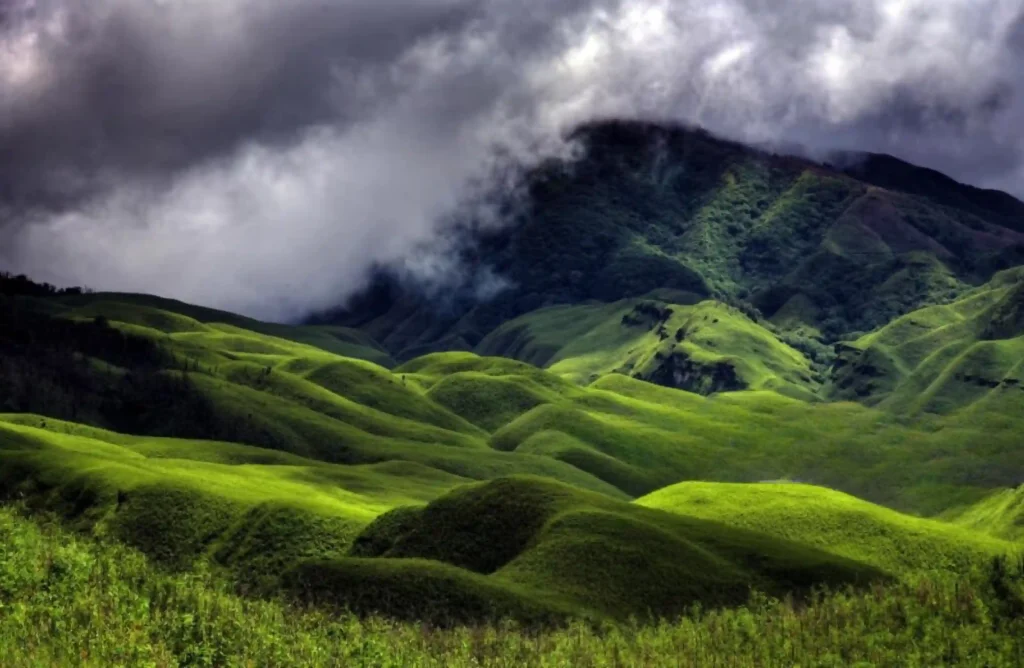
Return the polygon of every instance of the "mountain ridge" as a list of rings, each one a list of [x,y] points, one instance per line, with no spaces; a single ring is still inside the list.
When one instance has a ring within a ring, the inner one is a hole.
[[[1024,263],[1024,205],[1011,196],[959,184],[942,175],[887,156],[865,155],[840,168],[795,157],[775,155],[687,128],[623,122],[608,122],[581,127],[573,136],[587,149],[578,163],[547,163],[527,176],[525,211],[502,230],[477,233],[467,245],[465,266],[485,267],[510,285],[490,302],[450,295],[443,308],[386,272],[344,309],[314,317],[312,321],[345,325],[367,332],[399,360],[438,350],[471,350],[504,322],[543,307],[641,297],[654,290],[672,289],[721,301],[767,319],[785,311],[831,343],[878,327],[919,307],[947,302],[988,280],[994,272]]]

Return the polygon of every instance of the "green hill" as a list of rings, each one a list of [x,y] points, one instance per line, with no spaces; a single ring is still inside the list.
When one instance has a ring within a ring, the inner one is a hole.
[[[818,548],[896,574],[941,568],[956,572],[965,572],[998,556],[1019,552],[1021,547],[941,522],[907,516],[835,491],[806,485],[781,483],[736,485],[705,483],[683,483],[660,490],[637,501],[639,505],[753,530]]]
[[[946,413],[973,408],[981,412],[1015,412],[1024,395],[1024,377],[1021,366],[1024,355],[1024,271],[1018,268],[1000,273],[989,283],[970,292],[961,299],[946,305],[927,307],[897,319],[880,329],[841,347],[834,373],[833,397],[857,400],[895,412],[920,412]]]
[[[1016,420],[975,424],[956,415],[910,422],[859,404],[809,402],[768,390],[719,393],[707,397],[608,372],[584,387],[561,365],[586,359],[587,334],[566,343],[546,370],[513,359],[438,352],[391,370],[305,344],[232,325],[198,323],[177,312],[120,304],[107,295],[79,296],[76,315],[35,303],[9,303],[3,326],[5,401],[50,410],[0,416],[0,488],[4,496],[56,514],[80,529],[119,539],[178,569],[207,560],[247,587],[273,592],[283,585],[300,598],[400,616],[464,622],[508,616],[535,621],[577,616],[672,615],[695,601],[714,605],[740,603],[750,587],[781,594],[819,583],[863,582],[915,568],[962,568],[1008,548],[985,531],[1012,539],[1015,516],[989,496],[1022,469]],[[710,349],[761,345],[766,361],[738,354],[745,375],[799,355],[741,314],[715,303],[675,306],[664,322],[628,323],[652,311],[650,302],[626,303],[590,322],[600,335],[617,327],[656,349],[662,342],[657,323],[711,330],[693,336]],[[840,495],[769,505],[757,486],[738,486],[713,515],[700,503],[659,513],[642,507],[677,487],[630,505],[628,499],[688,479],[746,482],[788,477],[830,485],[905,509],[948,516],[968,529],[905,517]],[[132,417],[135,435],[104,429],[138,405],[148,417]],[[987,455],[961,445],[983,438]],[[916,555],[911,564],[891,560],[903,550]],[[749,519],[751,505],[776,514]]]
[[[470,350],[508,321],[548,306],[569,306],[642,297],[655,290],[672,290],[696,301],[712,298],[812,332],[829,343],[877,328],[919,307],[952,301],[1001,270],[1024,262],[1024,204],[1009,196],[960,185],[939,174],[882,156],[862,156],[847,170],[757,151],[691,129],[610,121],[581,128],[576,135],[585,156],[574,164],[549,163],[528,176],[526,201],[516,222],[503,230],[481,234],[466,253],[466,266],[504,278],[508,289],[483,305],[474,296],[474,279],[439,306],[385,275],[343,309],[321,316],[318,321],[344,324],[366,332],[401,361],[441,350]],[[522,359],[545,364],[552,344],[542,341]]]
[[[829,486],[904,510],[933,514],[980,500],[992,490],[1019,484],[1024,456],[1017,445],[1020,421],[1015,414],[979,406],[976,413],[908,420],[896,413],[845,403],[809,402],[803,373],[820,373],[771,331],[736,311],[715,303],[660,307],[648,300],[597,309],[598,317],[584,319],[592,329],[560,347],[546,370],[513,359],[442,352],[413,360],[393,371],[318,348],[231,325],[196,325],[177,312],[143,309],[150,326],[139,325],[139,312],[104,295],[77,296],[78,307],[103,317],[86,320],[40,314],[39,304],[8,303],[0,334],[5,353],[0,363],[3,409],[135,435],[236,443],[329,463],[359,466],[389,462],[408,463],[473,481],[517,474],[540,475],[615,496],[639,496],[686,479],[747,482],[786,477]],[[630,378],[625,373],[699,391],[719,389],[663,378],[673,350],[728,369],[757,390],[718,393],[707,397]],[[530,342],[534,332],[555,342],[560,309],[550,309],[517,324],[517,338]],[[608,344],[618,336],[626,341],[621,349]],[[612,366],[636,360],[632,370]]]
[[[977,503],[966,508],[954,509],[945,514],[945,518],[951,520],[958,525],[1006,539],[1024,542],[1024,486],[1019,485],[1012,489],[1000,490]]]
[[[280,338],[315,347],[343,356],[368,360],[387,367],[395,365],[389,355],[372,339],[358,330],[333,326],[295,326],[267,323],[234,314],[149,295],[103,293],[98,295],[72,295],[45,302],[49,312],[67,317],[88,319],[101,315],[112,320],[169,333],[208,333],[235,328]]]
[[[447,602],[442,617],[476,612],[481,598],[499,601],[498,616],[513,611],[503,600],[549,608],[552,613],[573,611],[616,617],[680,614],[696,601],[711,605],[742,602],[752,586],[770,592],[799,592],[818,584],[865,583],[883,578],[879,572],[867,566],[787,541],[698,519],[677,517],[539,479],[511,478],[460,488],[418,510],[400,510],[380,518],[357,538],[352,552],[358,559],[325,561],[298,566],[290,577],[317,600],[412,618],[435,617],[440,611],[433,608]],[[507,593],[497,598],[488,594],[488,589]]]
[[[607,305],[554,306],[506,322],[482,340],[476,350],[482,354],[512,357],[537,364],[576,383],[589,383],[611,373],[619,373],[662,385],[701,394],[748,389],[770,389],[789,395],[812,400],[818,388],[817,372],[812,369],[812,362],[772,333],[734,308],[712,301],[686,306],[651,300],[626,300]]]

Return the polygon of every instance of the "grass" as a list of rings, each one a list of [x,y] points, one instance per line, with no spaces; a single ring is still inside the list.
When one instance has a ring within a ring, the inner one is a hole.
[[[811,403],[784,396],[779,391],[799,396],[808,368],[801,355],[739,312],[711,302],[666,308],[649,299],[636,304],[624,303],[589,334],[566,344],[547,371],[509,358],[481,357],[468,352],[428,354],[393,370],[299,343],[226,324],[208,324],[171,312],[159,317],[152,306],[123,305],[111,312],[110,325],[158,343],[191,370],[185,378],[201,409],[177,410],[174,390],[148,400],[145,410],[168,411],[164,418],[136,425],[146,434],[183,436],[192,445],[205,438],[261,448],[305,459],[351,466],[406,464],[459,479],[482,480],[517,474],[541,475],[614,496],[640,496],[683,480],[742,482],[787,478],[825,485],[903,510],[932,516],[979,500],[995,490],[1016,485],[1024,462],[1016,441],[1019,425],[1012,403],[979,405],[975,412],[912,420],[850,403]],[[584,387],[571,379],[622,361],[604,335],[604,329],[640,337],[636,350],[639,376],[655,374],[673,358],[657,356],[674,345],[713,370],[722,364],[763,391],[719,393],[707,398],[630,379],[622,373],[605,374]],[[236,451],[233,446],[190,446],[191,457],[214,461]],[[108,386],[121,370],[97,364],[95,393]],[[148,453],[171,459],[176,445],[152,440]],[[90,395],[69,397],[71,405],[92,401]],[[88,308],[87,296],[80,296],[76,308]],[[114,304],[107,296],[96,295],[99,304]],[[181,378],[181,371],[166,371],[168,379]],[[685,335],[677,342],[672,328]]]
[[[514,616],[523,619],[549,619],[570,614],[612,616],[676,614],[692,602],[738,604],[751,586],[779,595],[822,583],[866,582],[898,571],[892,564],[852,549],[915,553],[922,567],[959,569],[1006,549],[1008,544],[947,525],[909,518],[842,496],[847,503],[885,518],[875,534],[823,512],[813,513],[810,503],[779,505],[772,523],[765,517],[746,518],[731,505],[716,515],[700,504],[680,517],[548,480],[507,478],[477,486],[459,486],[467,480],[410,462],[346,467],[238,445],[132,437],[36,417],[16,416],[1,423],[4,493],[65,517],[75,526],[117,538],[178,569],[209,559],[259,591],[275,591],[285,570],[290,589],[302,593],[317,581],[313,601],[334,600],[365,612],[466,622]],[[388,510],[427,504],[382,537],[378,527],[387,524]],[[935,534],[919,542],[889,536],[897,525],[912,533],[926,527]],[[351,544],[377,544],[376,550],[353,553],[365,562],[348,557]],[[757,487],[738,486],[736,494],[753,494]]]
[[[88,319],[100,315],[116,321],[164,332],[186,332],[201,333],[224,326],[283,339],[317,348],[346,357],[368,360],[386,366],[393,366],[393,360],[374,340],[358,330],[341,327],[323,326],[300,327],[263,322],[234,314],[149,295],[116,293],[102,293],[89,295],[63,296],[50,301],[50,311],[68,317]]]
[[[1017,441],[1018,419],[1010,416],[998,419],[993,415],[936,417],[913,422],[852,403],[810,404],[768,392],[738,392],[705,398],[614,375],[592,383],[586,396],[563,404],[539,406],[492,435],[492,446],[507,451],[544,452],[566,459],[636,496],[684,480],[711,480],[725,482],[753,482],[788,478],[831,487],[899,509],[929,515],[982,499],[991,489],[1016,485],[1024,463]]]
[[[711,606],[743,602],[751,587],[778,594],[804,591],[816,584],[867,583],[885,576],[871,567],[784,539],[772,538],[749,530],[645,508],[537,478],[509,478],[456,489],[413,514],[403,510],[397,523],[385,516],[366,529],[356,542],[356,555],[375,558],[378,577],[391,576],[391,569],[404,568],[409,559],[444,563],[481,576],[514,592],[542,592],[566,609],[611,618],[671,616],[680,613],[696,601]],[[410,598],[407,591],[391,587],[388,580],[377,581],[379,599],[391,602],[389,612],[403,604],[416,612],[408,616],[422,618],[430,613],[421,608],[428,599]],[[347,597],[349,579],[337,595]],[[350,567],[344,560],[337,563],[342,570]]]
[[[275,508],[289,509],[296,516],[329,520],[339,538],[349,540],[377,515],[397,505],[424,502],[461,483],[464,479],[412,464],[396,465],[339,466],[237,445],[111,436],[104,440],[87,437],[74,428],[69,435],[0,421],[0,439],[5,467],[1,475],[5,496],[26,498],[29,502],[61,513],[87,527],[112,533],[166,561],[185,565],[214,551],[217,543],[239,535],[238,524],[252,525],[254,512]],[[105,435],[88,429],[92,437]],[[55,429],[62,429],[60,424],[47,423]]]
[[[709,611],[695,608],[679,618],[652,625],[597,625],[579,622],[539,631],[511,623],[445,628],[297,608],[278,601],[240,597],[209,571],[171,575],[153,566],[142,554],[117,544],[88,540],[49,524],[26,520],[10,508],[0,508],[0,663],[7,667],[147,665],[163,668],[183,666],[334,666],[494,668],[518,665],[597,668],[603,666],[742,666],[958,665],[1016,666],[1024,655],[1022,622],[1005,616],[1002,602],[981,582],[926,577],[857,591],[842,590],[815,595],[808,603],[757,596],[740,608]]]
[[[900,575],[921,570],[944,569],[953,572],[969,572],[972,568],[993,558],[1022,551],[1020,546],[943,522],[912,517],[824,488],[792,483],[748,484],[680,483],[639,499],[636,503],[640,505],[754,530],[816,547]]]
[[[84,388],[52,382],[70,400],[42,405],[87,404],[113,380],[139,374],[134,356],[104,349],[135,344],[149,374],[167,381],[145,406],[161,419],[141,423],[138,434],[118,433],[84,412],[82,422],[26,413],[0,415],[0,491],[40,513],[53,512],[74,529],[139,549],[156,563],[182,574],[210,569],[248,595],[285,595],[305,605],[442,625],[499,624],[508,617],[529,625],[685,616],[695,603],[715,609],[742,605],[753,589],[774,597],[805,596],[814,588],[906,581],[920,572],[965,573],[1017,548],[1015,497],[1005,496],[1024,466],[1014,403],[975,402],[969,411],[910,418],[857,403],[808,401],[817,389],[816,367],[769,329],[731,307],[709,301],[667,306],[661,294],[605,306],[554,307],[515,322],[506,339],[488,342],[538,359],[550,353],[547,370],[514,359],[459,352],[430,353],[392,369],[290,338],[245,328],[245,321],[217,322],[105,296],[60,297],[57,312],[90,323],[59,330],[81,374],[92,374]],[[821,484],[914,514],[942,517],[945,522],[910,517],[828,490],[792,486],[717,486],[683,481],[750,483],[780,478]],[[964,315],[1002,302],[982,292],[948,307]],[[641,381],[659,375],[710,397]],[[571,319],[575,339],[559,344],[559,329]],[[195,403],[178,410],[177,389]],[[753,390],[727,391],[734,380]],[[994,285],[1013,291],[1005,274]],[[994,322],[1012,322],[1012,307]]]
[[[988,403],[1000,404],[1004,394],[1017,397],[1024,382],[1020,361],[1024,351],[1024,322],[1021,318],[1023,273],[1016,269],[1001,273],[990,282],[952,303],[925,308],[897,319],[880,329],[858,339],[844,350],[832,395],[843,398],[855,398],[889,411],[905,413],[924,412],[953,413]]]
[[[328,522],[345,545],[376,516],[394,507],[426,502],[469,480],[440,468],[465,468],[489,478],[524,469],[556,477],[560,467],[579,485],[588,481],[568,465],[537,457],[498,454],[460,459],[438,452],[438,468],[402,461],[362,465],[337,465],[242,445],[126,436],[43,418],[19,415],[0,420],[0,453],[5,465],[0,480],[5,496],[30,499],[33,504],[59,512],[87,527],[107,530],[171,563],[184,564],[217,552],[224,541],[250,534],[252,524],[270,509],[278,509],[311,522]],[[594,485],[611,495],[622,495],[613,488]],[[319,535],[308,538],[311,545],[322,539]],[[294,544],[301,552],[305,544]]]
[[[1011,540],[1024,541],[1024,488],[1018,486],[1017,488],[998,491],[974,505],[959,509],[954,509],[945,514],[945,518],[950,520],[961,526]]]
[[[686,306],[648,300],[624,300],[617,303],[550,307],[507,322],[483,340],[476,350],[483,354],[511,357],[544,366],[554,373],[576,383],[590,383],[610,373],[616,372],[704,394],[723,389],[708,378],[724,372],[731,382],[727,389],[772,389],[811,400],[817,387],[807,358],[737,310],[713,301]]]
[[[187,379],[203,410],[170,410],[164,418],[137,425],[147,433],[234,442],[344,465],[406,463],[463,479],[482,480],[517,474],[542,475],[614,496],[640,496],[683,480],[742,482],[787,478],[825,485],[902,510],[931,516],[973,503],[994,491],[1019,484],[1024,461],[1017,445],[1018,413],[1010,390],[991,391],[969,411],[909,420],[887,410],[874,410],[846,402],[818,403],[802,401],[817,385],[816,372],[802,355],[738,311],[714,302],[666,306],[661,292],[648,299],[601,306],[553,307],[515,322],[517,345],[529,349],[535,331],[541,347],[552,352],[566,317],[582,325],[551,357],[547,370],[504,357],[483,357],[467,352],[435,353],[392,369],[226,323],[202,323],[192,315],[212,318],[204,310],[170,304],[183,312],[161,312],[152,304],[122,303],[105,294],[54,298],[59,308],[110,310],[110,325],[157,343],[190,369]],[[1017,284],[1012,271],[965,300],[909,316],[866,338],[855,347],[892,360],[886,340],[903,341],[894,368],[910,368],[912,359],[917,344],[904,330],[930,322],[940,338],[951,318],[958,323],[992,310]],[[762,390],[722,393],[706,398],[629,379],[627,373],[705,391],[717,377],[729,390],[731,379]],[[174,392],[150,399],[147,410],[174,409]],[[120,371],[97,365],[97,393]],[[1013,342],[985,340],[980,350]],[[89,397],[71,396],[71,403],[88,403]],[[994,356],[995,367],[1011,356]]]

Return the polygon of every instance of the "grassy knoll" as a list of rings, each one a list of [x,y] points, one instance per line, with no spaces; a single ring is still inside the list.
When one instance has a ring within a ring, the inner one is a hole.
[[[165,332],[201,332],[214,330],[219,326],[226,326],[276,337],[315,347],[343,356],[367,360],[386,366],[394,365],[389,355],[367,335],[355,329],[327,326],[296,326],[267,323],[231,313],[197,306],[174,300],[147,295],[115,293],[63,296],[45,301],[52,313],[75,318],[91,318],[100,315],[112,320]]]
[[[569,462],[637,496],[685,479],[736,482],[789,479],[824,485],[899,509],[928,515],[980,500],[992,489],[1018,484],[1019,471],[1024,470],[1024,455],[1018,446],[1019,418],[998,415],[933,417],[913,422],[853,403],[810,404],[769,392],[729,393],[707,398],[613,375],[593,383],[584,397],[568,402],[539,406],[498,431],[490,438],[493,446],[502,450],[543,454]]]
[[[241,536],[239,525],[252,525],[259,517],[252,513],[271,508],[292,509],[296,526],[306,519],[327,521],[321,534],[275,547],[286,550],[312,550],[325,535],[336,536],[330,542],[334,550],[343,550],[364,525],[393,506],[426,501],[461,483],[463,479],[418,465],[339,466],[239,445],[125,437],[46,422],[53,431],[6,422],[0,423],[0,454],[5,464],[0,479],[6,497],[22,498],[32,505],[53,510],[84,528],[109,532],[167,562],[184,565],[209,554],[220,541]]]
[[[1023,550],[1020,546],[942,522],[911,517],[832,490],[807,485],[787,483],[750,484],[680,483],[636,500],[639,505],[759,531],[809,545],[877,567],[894,574],[933,569],[944,569],[954,572],[969,572],[973,567],[1002,555],[1012,555]]]
[[[817,385],[808,359],[736,309],[711,301],[686,306],[650,300],[625,300],[611,304],[579,305],[546,308],[507,322],[485,338],[476,349],[483,354],[512,357],[544,366],[554,373],[578,383],[588,383],[615,371],[668,386],[705,394],[723,390],[770,389],[805,398],[813,398]]]
[[[945,514],[945,518],[961,526],[1011,540],[1024,541],[1024,487],[1019,486],[1013,489],[1000,490],[977,503],[965,508],[954,509]]]
[[[1024,398],[1024,373],[1020,367],[1024,354],[1024,270],[1014,269],[999,274],[990,282],[952,303],[925,308],[906,315],[844,347],[839,358],[832,395],[839,398],[852,398],[890,411],[904,413],[920,412],[951,413],[977,405],[985,409],[1014,404]]]
[[[577,469],[548,459],[494,453],[460,459],[436,451],[437,468],[405,460],[357,465],[330,464],[275,451],[234,444],[127,436],[39,417],[20,415],[0,418],[0,487],[7,498],[22,498],[33,505],[56,511],[82,527],[112,533],[166,561],[181,565],[209,555],[224,556],[241,570],[253,565],[237,558],[241,552],[265,561],[268,555],[233,544],[271,530],[264,547],[272,553],[322,555],[332,552],[320,549],[324,540],[334,553],[342,553],[361,528],[382,513],[395,507],[426,502],[471,479],[447,472],[444,468],[464,468],[486,478],[532,470],[556,478],[559,470],[583,487],[589,482]],[[608,494],[622,495],[612,487],[594,484]],[[323,529],[310,533],[301,527],[319,526]]]
[[[10,668],[28,668],[43,665],[148,665],[164,668],[183,666],[239,666],[492,667],[519,665],[559,667],[640,666],[714,666],[985,665],[997,667],[1019,665],[1024,652],[1024,628],[1008,614],[1008,595],[997,596],[985,582],[920,579],[858,591],[842,591],[817,595],[808,605],[757,597],[741,608],[712,611],[692,610],[678,619],[654,625],[596,626],[579,622],[540,631],[509,624],[439,629],[420,624],[358,618],[293,608],[279,602],[240,598],[209,572],[170,575],[152,566],[140,553],[116,544],[86,540],[50,525],[38,525],[5,508],[0,509],[0,664]]]
[[[436,617],[437,596],[418,597],[409,580],[417,580],[427,591],[455,576],[455,570],[430,563],[457,567],[466,583],[489,584],[548,605],[552,614],[565,611],[610,618],[671,616],[698,602],[712,606],[741,603],[752,588],[777,594],[805,592],[814,585],[864,584],[885,578],[878,570],[849,559],[745,529],[640,507],[538,478],[508,478],[457,489],[416,511],[403,510],[381,517],[357,538],[352,553],[360,558],[358,579],[351,574],[353,563],[343,560],[298,568],[294,576],[317,600],[332,594],[339,602],[366,610],[413,618]],[[368,587],[377,592],[373,600],[352,599],[353,593]],[[344,574],[336,588],[329,585],[335,571]],[[442,619],[461,614],[458,607],[445,610]]]

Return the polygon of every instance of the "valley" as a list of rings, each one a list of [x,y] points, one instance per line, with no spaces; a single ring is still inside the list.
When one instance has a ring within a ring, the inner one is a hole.
[[[728,646],[737,654],[743,619],[787,620],[813,630],[800,640],[810,653],[827,634],[810,616],[854,608],[881,621],[890,651],[925,631],[892,620],[896,608],[918,598],[914,614],[951,616],[963,634],[928,657],[939,662],[982,645],[1004,658],[1022,650],[1024,483],[1024,297],[1022,204],[875,156],[846,171],[758,152],[691,131],[614,124],[589,128],[590,158],[568,172],[553,165],[532,176],[535,216],[508,230],[482,234],[468,249],[509,281],[490,301],[456,294],[443,305],[384,274],[348,306],[296,325],[274,324],[155,296],[57,289],[5,274],[0,282],[0,533],[12,547],[0,550],[0,660],[21,666],[4,645],[31,627],[37,650],[59,664],[69,652],[94,653],[96,663],[126,661],[117,620],[148,604],[153,615],[133,618],[162,665],[226,665],[227,659],[184,660],[186,650],[250,653],[259,665],[290,665],[266,652],[308,652],[304,665],[336,665],[316,653],[334,632],[371,643],[402,642],[361,665],[401,665],[418,651],[462,665],[503,665],[515,641],[522,660],[555,654],[573,632],[580,665],[635,665],[599,663],[615,642],[625,654],[643,650],[621,636],[626,624],[695,653]],[[268,635],[297,632],[301,648],[249,646],[227,627],[255,614]],[[43,635],[44,591],[61,591],[69,632],[61,644]],[[110,609],[107,647],[82,632],[83,605]],[[162,614],[203,617],[181,642]],[[474,664],[452,644],[466,632],[489,663]],[[850,657],[871,657],[852,634],[842,637]],[[784,665],[780,637],[761,648]],[[416,624],[435,630],[413,642]],[[732,630],[707,632],[710,618]]]

